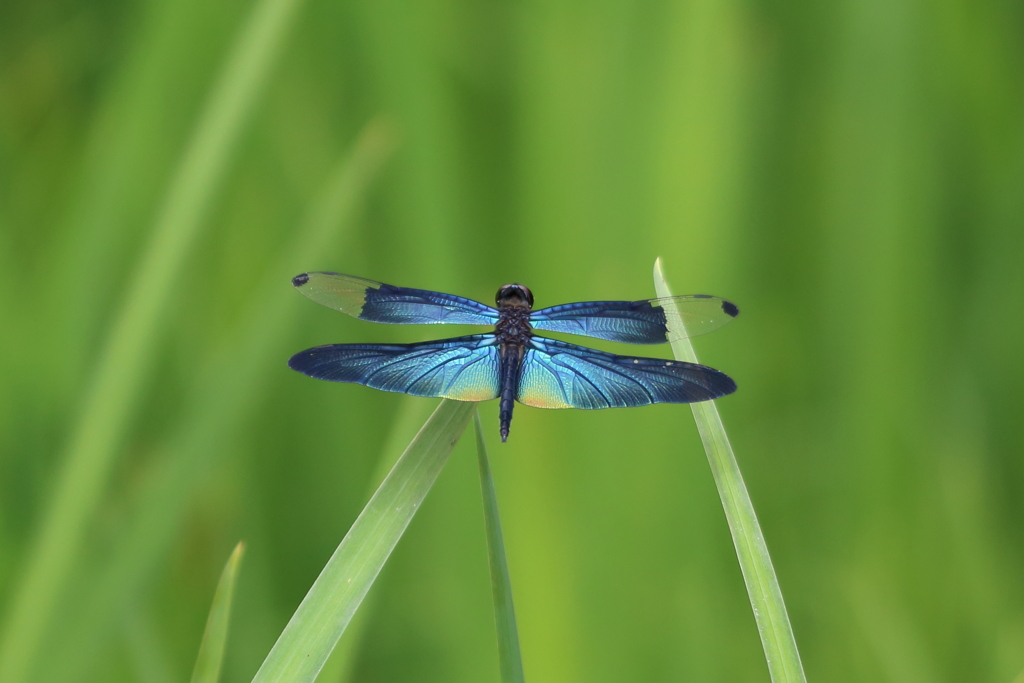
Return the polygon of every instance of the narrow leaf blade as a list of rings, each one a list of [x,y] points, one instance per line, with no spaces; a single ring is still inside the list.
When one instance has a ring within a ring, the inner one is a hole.
[[[242,557],[244,553],[244,543],[239,542],[229,558],[219,580],[214,596],[193,674],[191,679],[191,683],[216,683],[219,679],[227,638],[229,622],[235,584]]]
[[[404,445],[411,441],[432,412],[430,403],[412,395],[403,395],[401,399],[393,422],[368,486],[367,498],[371,498],[376,489],[385,478],[404,450]],[[375,608],[375,596],[371,593],[366,596],[329,657],[317,678],[317,683],[348,683],[353,678],[356,661],[364,646],[366,630]]]
[[[316,677],[443,467],[451,451],[466,428],[475,408],[474,403],[443,400],[416,436],[359,516],[303,600],[254,678],[254,683],[312,683]]]
[[[781,591],[763,536],[737,462],[714,401],[690,404],[725,511],[765,654],[771,678],[774,683],[805,683],[806,679]],[[683,337],[671,343],[675,359],[693,363],[698,362],[691,343],[680,328],[681,319],[670,303],[665,307],[670,330],[677,329]],[[658,297],[672,297],[671,291],[666,283],[659,258],[654,266],[654,283]]]
[[[524,675],[511,587],[495,490],[487,453],[483,430],[478,412],[474,412],[474,418],[478,458],[484,509],[485,524],[498,645],[499,660],[502,683],[523,683]]]

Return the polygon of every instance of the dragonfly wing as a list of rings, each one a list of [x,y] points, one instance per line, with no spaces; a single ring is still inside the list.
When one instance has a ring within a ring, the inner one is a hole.
[[[722,326],[737,316],[740,310],[732,303],[720,298],[706,295],[690,295],[638,301],[603,301],[566,304],[539,310],[531,314],[530,322],[534,329],[574,334],[627,343],[648,344],[660,343],[703,334]]]
[[[713,399],[735,392],[735,382],[725,374],[703,365],[660,359],[620,356],[541,337],[533,337],[523,359],[516,399],[523,404],[541,408],[570,408],[593,409],[640,406],[655,403],[690,403]]]
[[[463,401],[482,401],[496,398],[499,391],[499,348],[492,333],[412,344],[338,344],[315,347],[296,354],[289,361],[289,367],[311,377],[331,381],[361,384],[382,390],[427,397],[440,397]]]
[[[454,324],[495,325],[499,313],[493,308],[472,300],[443,293],[398,287],[343,274],[322,272],[311,272],[296,276],[291,282],[304,295],[318,303],[370,322],[401,324]]]

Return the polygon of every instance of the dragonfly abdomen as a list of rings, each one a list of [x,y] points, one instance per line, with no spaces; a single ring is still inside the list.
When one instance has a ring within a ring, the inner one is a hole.
[[[525,349],[522,345],[514,343],[507,343],[502,345],[500,355],[501,359],[500,396],[499,412],[501,441],[505,443],[507,439],[513,414],[515,397],[517,393],[521,363]]]

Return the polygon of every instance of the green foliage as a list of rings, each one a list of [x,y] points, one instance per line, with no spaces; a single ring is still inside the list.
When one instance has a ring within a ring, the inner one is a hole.
[[[215,592],[206,626],[191,679],[192,683],[218,683],[227,641],[234,588],[244,551],[244,544],[240,542],[232,553],[222,573]]]
[[[16,590],[0,639],[0,681],[22,681],[38,651],[44,627],[77,559],[86,526],[93,517],[136,402],[140,386],[154,360],[155,340],[165,320],[170,291],[183,274],[185,261],[200,232],[201,222],[225,169],[225,162],[240,133],[269,70],[295,4],[292,0],[264,0],[254,6],[211,93],[161,203],[152,232],[125,292],[124,303],[100,349],[96,369],[85,392],[82,411],[72,427],[54,491]]]
[[[474,412],[474,423],[483,502],[489,564],[497,635],[498,653],[502,683],[523,683],[524,676],[509,573],[508,569],[495,489],[483,431],[478,412]]]
[[[333,2],[14,0],[0,5],[0,655],[0,683],[183,680],[192,666],[209,605],[209,583],[238,537],[248,543],[221,680],[248,682],[365,503],[404,407],[434,403],[300,377],[284,364],[296,350],[331,342],[411,342],[469,330],[364,324],[315,305],[293,292],[288,278],[306,270],[332,270],[489,300],[506,281],[530,285],[540,306],[584,299],[650,298],[649,263],[661,254],[679,292],[724,295],[742,308],[736,323],[694,342],[702,361],[735,377],[739,392],[718,402],[768,545],[808,676],[812,681],[925,680],[1007,683],[1024,669],[1023,573],[1024,329],[1024,197],[1024,55],[1019,4],[944,0],[938,3],[670,1],[658,3]],[[676,405],[612,411],[542,411],[519,406],[508,444],[492,443],[491,464],[501,509],[521,647],[533,678],[561,681],[766,680],[764,659],[729,533],[689,410]],[[471,444],[461,444],[378,580],[340,677],[369,682],[463,683],[495,680],[499,670],[477,464]],[[596,344],[611,351],[668,357],[669,348]],[[251,23],[261,7],[277,7],[293,19]],[[496,405],[480,406],[484,432],[497,435]],[[254,78],[224,76],[231,63]]]
[[[443,400],[398,461],[359,516],[305,597],[253,679],[254,683],[275,682],[310,683],[315,680],[393,550],[427,495],[474,412],[475,406],[469,403]]]
[[[767,546],[725,429],[714,401],[706,401],[690,405],[723,504],[758,629],[772,681],[776,683],[806,682],[791,625]],[[699,363],[690,340],[686,336],[672,342],[674,358],[690,363]],[[659,258],[654,267],[654,285],[659,299],[674,296],[664,277]],[[682,319],[670,300],[665,310],[670,331],[683,328]]]

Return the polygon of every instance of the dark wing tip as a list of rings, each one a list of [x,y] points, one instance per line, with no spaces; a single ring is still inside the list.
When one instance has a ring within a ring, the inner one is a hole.
[[[729,376],[723,373],[719,372],[715,384],[714,389],[719,392],[719,396],[724,396],[734,393],[738,387],[734,380]]]
[[[317,357],[321,347],[314,347],[295,354],[289,358],[288,363],[289,368],[304,374],[310,375],[314,368]]]
[[[306,352],[300,352],[290,357],[288,361],[288,367],[293,370],[300,371],[303,366],[304,359],[307,354]]]
[[[721,305],[722,309],[725,313],[731,317],[735,317],[739,315],[739,310],[737,306],[729,301],[723,300]]]
[[[701,381],[698,383],[706,393],[707,395],[696,400],[700,401],[715,399],[734,393],[737,389],[737,385],[731,377],[724,373],[708,366],[697,365],[700,369]]]
[[[299,288],[303,286],[308,283],[309,279],[309,273],[303,273],[292,278],[291,282],[294,287]]]

